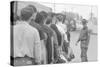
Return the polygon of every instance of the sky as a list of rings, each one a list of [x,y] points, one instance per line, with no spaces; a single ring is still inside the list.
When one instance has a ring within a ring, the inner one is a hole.
[[[71,4],[70,2],[70,4],[66,1],[68,0],[33,0],[35,1],[31,0],[34,2],[36,2],[48,7],[52,8],[52,11],[57,13],[60,12],[65,11],[69,12],[69,11],[77,13],[83,17],[83,18],[88,19],[89,19],[91,11],[91,6],[92,8],[92,12],[96,18],[97,16],[98,18],[98,14],[97,10],[98,12],[98,7],[96,5],[94,6],[88,3],[87,5],[81,4]],[[54,4],[52,3],[56,3],[56,4],[54,7]],[[55,7],[55,9],[53,8]]]
[[[54,4],[42,2],[43,3],[39,3],[49,7],[51,7],[53,11],[54,12],[58,13],[59,12],[65,11],[69,12],[69,11],[77,13],[82,16],[84,17],[82,18],[88,19],[90,15],[91,11],[92,8],[92,12],[96,18],[98,16],[97,11],[97,6],[93,6],[92,4],[92,6],[88,5],[84,5],[70,4],[64,4],[66,3],[62,4],[64,3],[59,4],[61,3],[55,4],[55,8],[54,9]]]

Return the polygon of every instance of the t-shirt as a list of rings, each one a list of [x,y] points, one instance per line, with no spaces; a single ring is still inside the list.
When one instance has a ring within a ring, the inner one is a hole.
[[[29,25],[27,22],[23,21],[18,21],[17,23],[19,24],[16,24],[13,28],[13,33],[14,45],[13,43],[14,47],[14,57],[24,57],[26,55],[32,58],[35,58],[36,60],[36,62],[40,62],[40,58],[41,54],[40,56],[41,52],[41,48],[40,39],[39,33],[37,29]]]

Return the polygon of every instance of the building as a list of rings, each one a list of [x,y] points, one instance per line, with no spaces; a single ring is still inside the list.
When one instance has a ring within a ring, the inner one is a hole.
[[[27,6],[28,5],[34,5],[40,13],[40,11],[43,11],[48,12],[52,12],[52,8],[45,6],[41,4],[35,2],[25,1],[16,1],[15,4],[15,9],[14,7],[15,11],[13,12],[18,14],[16,15],[20,15],[20,13],[21,9]],[[17,3],[17,4],[16,5],[16,3]],[[16,8],[16,6],[17,6],[17,7]]]

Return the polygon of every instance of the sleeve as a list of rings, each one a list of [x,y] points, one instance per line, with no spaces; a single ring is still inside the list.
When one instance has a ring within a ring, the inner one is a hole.
[[[70,32],[68,31],[66,32],[68,40],[69,42],[70,40]]]
[[[58,45],[58,44],[57,36],[54,30],[53,34],[54,32],[53,38],[53,42]]]
[[[88,32],[86,28],[85,30],[81,30],[80,37],[79,35],[79,40],[83,40],[87,39],[87,36]]]
[[[84,31],[82,30],[81,29],[81,33],[80,33],[78,41],[80,41],[82,39]]]
[[[34,40],[35,48],[34,46],[35,50],[35,58],[37,63],[40,63],[41,61],[41,46],[39,33],[36,29],[34,36]]]

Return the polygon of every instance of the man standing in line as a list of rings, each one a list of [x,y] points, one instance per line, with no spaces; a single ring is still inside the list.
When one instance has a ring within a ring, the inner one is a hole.
[[[13,54],[14,61],[14,65],[16,66],[27,65],[36,64],[40,64],[41,62],[40,58],[41,60],[41,54],[40,56],[41,52],[41,49],[40,38],[38,30],[30,25],[29,24],[34,17],[35,20],[36,12],[37,11],[35,7],[34,8],[33,10],[32,8],[28,6],[24,8],[21,10],[21,16],[20,14],[21,20],[22,21],[18,21],[16,25],[12,28],[15,28],[12,30],[14,30],[13,32],[14,42],[13,46],[14,44],[14,56]]]

